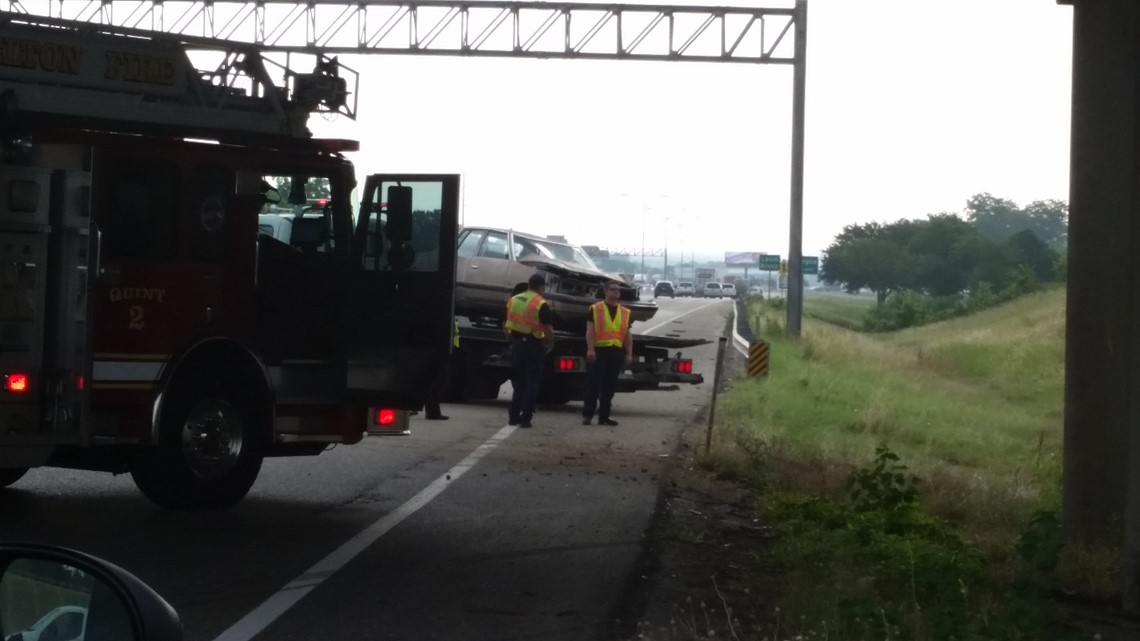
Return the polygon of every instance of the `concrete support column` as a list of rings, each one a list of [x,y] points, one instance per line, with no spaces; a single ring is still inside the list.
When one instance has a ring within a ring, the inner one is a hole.
[[[1140,10],[1134,0],[1075,0],[1074,5],[1074,58],[1066,351],[1063,516],[1066,532],[1074,542],[1118,539],[1129,500],[1140,506],[1140,491],[1130,498],[1127,488],[1140,486],[1129,478],[1129,460],[1137,423],[1140,393],[1140,350],[1134,347],[1133,328],[1140,328],[1140,204],[1137,197],[1140,103],[1137,90],[1140,85]],[[1130,511],[1140,519],[1140,509]]]

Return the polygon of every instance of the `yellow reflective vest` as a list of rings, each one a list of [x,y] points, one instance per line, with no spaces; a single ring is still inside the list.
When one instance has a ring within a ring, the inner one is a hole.
[[[538,339],[543,339],[545,335],[539,315],[540,307],[547,303],[542,296],[533,290],[528,290],[513,297],[510,301],[508,308],[505,326],[509,331],[526,335],[531,335]]]
[[[454,321],[454,326],[453,339],[452,343],[454,348],[459,348],[460,344],[459,339],[459,327],[457,317]]]
[[[594,347],[622,347],[629,329],[630,313],[628,308],[618,305],[616,313],[612,317],[604,300],[591,306],[594,329]]]

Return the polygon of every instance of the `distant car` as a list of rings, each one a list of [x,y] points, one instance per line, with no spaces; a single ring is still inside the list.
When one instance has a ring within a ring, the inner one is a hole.
[[[723,295],[727,297],[734,298],[737,294],[737,292],[734,284],[730,283],[722,284],[721,290]]]
[[[87,609],[79,606],[59,606],[50,610],[31,626],[17,635],[12,635],[9,639],[15,638],[21,641],[73,641],[83,639],[87,615]]]
[[[675,289],[675,296],[680,297],[686,296],[690,297],[695,295],[695,290],[692,282],[679,282]]]
[[[659,281],[654,288],[654,298],[667,296],[671,298],[675,297],[675,291],[671,282],[667,281]]]
[[[506,312],[506,302],[515,286],[526,283],[529,277],[537,272],[545,276],[546,286],[544,297],[551,303],[555,329],[581,331],[584,315],[588,306],[603,298],[603,285],[611,280],[621,283],[621,303],[631,309],[631,321],[647,321],[657,312],[656,302],[641,301],[638,288],[628,284],[618,275],[603,272],[580,247],[538,236],[504,229],[466,227],[459,232],[457,256],[457,279],[455,291],[455,307],[457,315],[503,319]]]
[[[715,282],[710,282],[705,284],[703,294],[707,298],[719,298],[723,296],[721,285]]]

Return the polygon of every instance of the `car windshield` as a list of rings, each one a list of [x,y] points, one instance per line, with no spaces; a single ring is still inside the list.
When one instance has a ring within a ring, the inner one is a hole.
[[[577,247],[552,241],[515,235],[514,240],[515,255],[520,260],[536,257],[560,261],[597,271],[599,269],[585,253]]]

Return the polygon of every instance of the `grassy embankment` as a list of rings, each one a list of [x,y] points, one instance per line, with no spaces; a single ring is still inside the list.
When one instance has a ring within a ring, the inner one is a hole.
[[[708,464],[758,484],[765,516],[778,534],[772,561],[785,567],[784,617],[819,621],[832,638],[994,639],[1039,638],[1050,627],[1051,611],[1047,596],[1055,581],[1099,597],[1116,588],[1111,551],[1061,553],[1058,566],[1056,521],[1047,513],[1059,510],[1063,396],[1064,289],[1052,289],[961,319],[887,334],[865,334],[839,326],[856,327],[872,299],[836,296],[807,297],[801,339],[793,342],[783,336],[784,310],[756,301],[749,315],[761,319],[760,334],[773,344],[769,380],[742,380],[723,398],[718,415],[718,446]],[[845,483],[858,469],[863,471],[858,493]],[[876,448],[885,445],[898,459]]]

